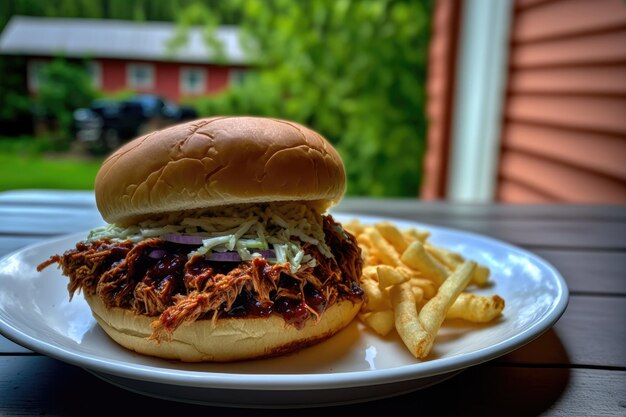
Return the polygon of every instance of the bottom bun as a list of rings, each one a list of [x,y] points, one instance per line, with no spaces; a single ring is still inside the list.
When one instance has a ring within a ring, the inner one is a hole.
[[[156,342],[148,339],[152,332],[150,325],[156,318],[137,314],[129,310],[121,308],[108,308],[98,296],[85,294],[85,298],[92,310],[93,315],[105,332],[120,345],[142,354],[188,362],[224,362],[273,356],[288,353],[319,342],[333,335],[350,323],[359,311],[361,304],[346,300],[337,302],[326,310],[318,321],[308,320],[300,330],[286,323],[282,317],[275,315],[259,318],[223,318],[214,323],[210,320],[198,320],[175,330],[170,341]]]

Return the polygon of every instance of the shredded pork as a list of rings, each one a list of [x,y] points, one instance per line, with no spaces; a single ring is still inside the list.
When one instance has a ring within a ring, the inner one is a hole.
[[[364,295],[358,284],[362,266],[361,254],[355,239],[328,215],[323,217],[323,227],[327,246],[332,250],[333,256],[327,258],[314,244],[306,243],[302,245],[305,253],[315,259],[314,266],[304,264],[294,273],[288,263],[269,263],[261,258],[240,262],[214,262],[199,254],[187,257],[188,247],[156,238],[136,242],[105,239],[78,243],[76,248],[55,256],[38,266],[38,271],[56,262],[69,279],[68,288],[70,298],[78,291],[98,295],[108,307],[122,307],[143,315],[154,316],[152,340],[168,340],[174,330],[183,324],[202,318],[217,318],[232,315],[261,315],[273,313],[281,314],[288,323],[301,327],[307,319],[316,319],[323,310],[341,298],[360,299]]]

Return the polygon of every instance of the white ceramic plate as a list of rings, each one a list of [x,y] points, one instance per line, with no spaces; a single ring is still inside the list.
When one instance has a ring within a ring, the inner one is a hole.
[[[497,293],[507,301],[502,319],[490,325],[473,325],[455,321],[444,324],[437,337],[432,353],[426,361],[418,361],[410,355],[396,334],[383,339],[369,331],[357,320],[334,337],[322,343],[287,356],[271,359],[224,364],[188,364],[147,357],[128,351],[111,341],[96,324],[87,305],[79,294],[69,303],[66,287],[67,281],[55,267],[49,267],[39,274],[34,268],[50,255],[64,252],[87,235],[83,233],[44,242],[18,251],[0,260],[0,333],[19,344],[35,351],[84,368],[101,378],[129,390],[163,398],[196,403],[251,407],[290,407],[335,404],[370,400],[423,388],[448,378],[466,368],[501,356],[533,340],[551,327],[564,312],[568,299],[568,289],[560,274],[549,264],[533,254],[503,242],[475,234],[393,219],[399,227],[427,228],[432,232],[431,243],[452,249],[491,268],[494,286],[476,291],[482,294]],[[382,220],[376,217],[334,215],[340,222],[356,217],[367,223]]]

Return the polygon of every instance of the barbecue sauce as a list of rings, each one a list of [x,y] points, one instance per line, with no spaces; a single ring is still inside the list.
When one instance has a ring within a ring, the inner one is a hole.
[[[187,259],[188,246],[153,238],[134,245],[129,241],[115,243],[106,239],[90,243],[82,242],[62,256],[55,256],[40,265],[40,269],[54,263],[59,263],[71,282],[70,292],[80,289],[92,294],[96,292],[96,286],[107,284],[109,291],[98,291],[106,304],[133,309],[132,293],[136,285],[141,282],[143,291],[160,300],[160,305],[173,306],[176,295],[184,296],[193,292],[202,294],[216,275],[232,273],[254,275],[261,281],[270,286],[269,298],[252,293],[251,286],[244,286],[228,309],[224,304],[218,313],[218,317],[266,317],[272,314],[280,315],[287,323],[301,329],[307,320],[319,317],[336,299],[363,300],[364,294],[357,281],[361,273],[362,264],[358,247],[352,237],[335,229],[329,215],[324,224],[329,245],[337,252],[336,259],[326,259],[314,249],[312,255],[319,260],[314,276],[326,279],[319,289],[304,276],[294,277],[269,264],[263,259],[256,259],[251,262],[226,262],[212,261],[200,256]],[[120,270],[115,273],[109,273],[106,283],[100,279],[105,271]],[[91,274],[77,273],[85,265],[89,267]],[[163,311],[137,312],[152,315],[160,315]],[[214,312],[210,311],[205,316],[212,317]]]

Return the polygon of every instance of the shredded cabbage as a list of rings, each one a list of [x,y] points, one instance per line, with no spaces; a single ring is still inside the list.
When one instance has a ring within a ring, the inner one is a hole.
[[[276,254],[276,262],[289,264],[294,273],[303,265],[314,267],[316,263],[314,258],[303,253],[302,245],[306,243],[316,246],[325,257],[332,257],[331,252],[325,242],[321,216],[308,204],[297,202],[235,206],[183,212],[163,215],[158,218],[144,221],[135,226],[121,227],[112,224],[91,230],[86,240],[93,241],[105,238],[116,240],[130,240],[136,242],[149,238],[162,237],[168,234],[182,234],[202,237],[202,245],[189,253],[189,257],[197,254],[209,256],[213,251],[219,252],[236,250],[242,259],[249,260],[261,255],[254,251],[272,249]]]

